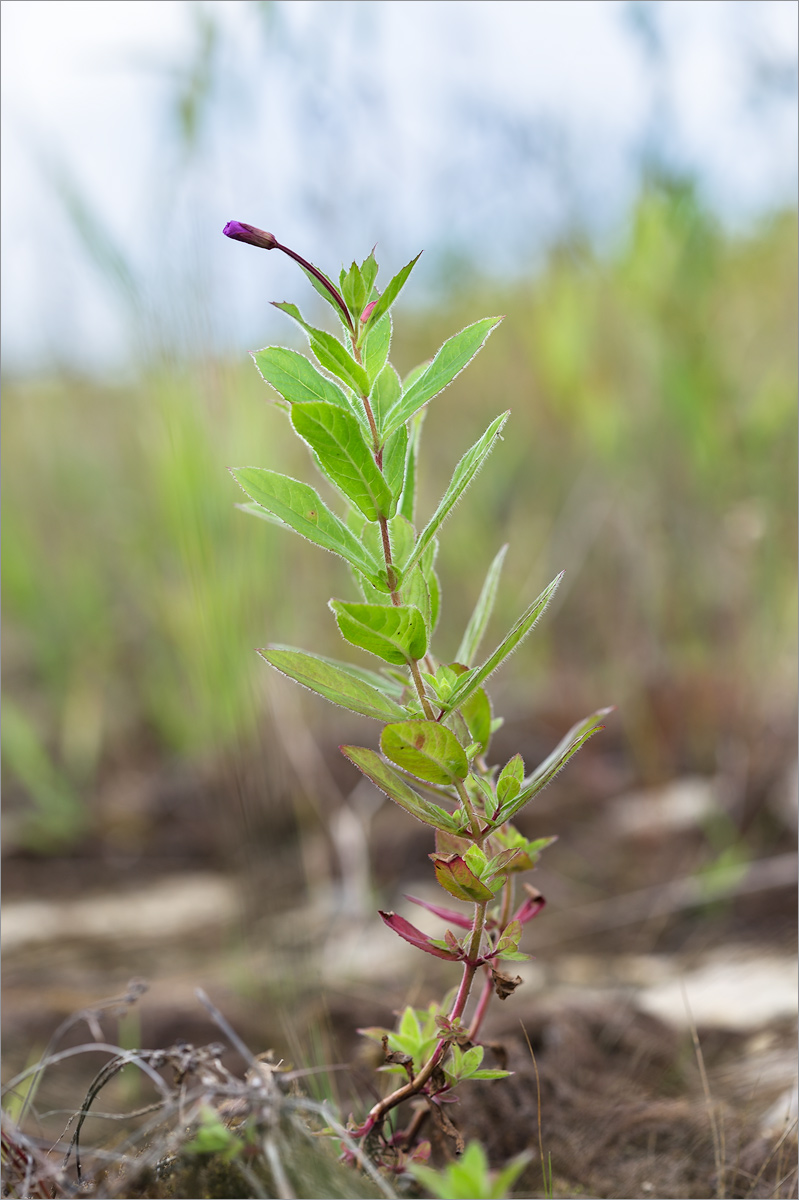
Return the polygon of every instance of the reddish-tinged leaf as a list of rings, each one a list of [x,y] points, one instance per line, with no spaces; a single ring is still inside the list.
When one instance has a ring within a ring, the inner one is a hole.
[[[433,862],[437,879],[441,886],[457,899],[474,903],[482,903],[493,899],[493,893],[471,870],[463,858],[457,854],[444,857],[434,854],[429,856]]]
[[[386,925],[406,941],[420,949],[434,956],[451,961],[458,961],[458,955],[434,944],[431,939],[402,917],[395,913],[379,911],[380,916]]]
[[[538,915],[546,904],[545,898],[535,889],[528,885],[524,885],[529,894],[528,897],[514,915],[512,920],[519,921],[522,925]]]
[[[462,928],[467,929],[471,928],[472,922],[465,914],[459,913],[430,903],[405,893],[405,899],[424,908],[448,922]]]

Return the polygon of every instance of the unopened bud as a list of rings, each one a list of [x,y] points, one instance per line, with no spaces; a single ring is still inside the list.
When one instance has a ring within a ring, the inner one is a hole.
[[[363,324],[367,323],[375,306],[378,301],[371,301],[364,309],[360,317],[360,322]]]
[[[273,234],[244,223],[236,221],[229,221],[225,226],[223,232],[225,236],[245,242],[251,245],[269,250],[276,248],[278,244]]]

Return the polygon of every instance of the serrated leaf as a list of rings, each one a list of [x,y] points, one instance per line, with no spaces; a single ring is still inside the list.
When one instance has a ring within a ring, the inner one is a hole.
[[[401,706],[342,666],[333,666],[330,662],[308,653],[284,648],[268,647],[257,651],[264,659],[283,674],[330,701],[354,712],[383,721],[391,721],[403,716],[404,712]]]
[[[366,551],[360,542],[341,520],[330,511],[313,488],[299,481],[264,468],[246,467],[232,470],[232,474],[244,491],[270,516],[312,542],[343,558],[364,575],[374,586],[379,586],[381,579],[381,567]]]
[[[463,749],[454,734],[447,728],[433,721],[418,720],[401,722],[387,725],[382,732],[380,742],[383,753],[396,765],[421,779],[431,783],[447,785],[466,777],[469,768]]]
[[[481,348],[502,317],[483,319],[467,327],[445,342],[425,371],[415,379],[405,391],[387,416],[384,432],[385,438],[431,399],[445,389],[466,366]]]
[[[406,426],[402,426],[388,440],[383,448],[383,474],[391,499],[389,517],[393,517],[403,488],[406,465],[406,457],[408,438]]]
[[[605,727],[598,722],[614,709],[606,708],[596,712],[573,727],[543,763],[525,780],[522,789],[513,799],[509,800],[498,810],[495,819],[497,826],[509,820],[555,777],[574,753],[581,748],[589,738]]]
[[[493,893],[469,867],[461,856],[455,855],[443,857],[434,854],[429,856],[433,862],[437,880],[444,890],[459,900],[474,903],[485,903],[493,898]]]
[[[387,362],[374,381],[369,397],[369,401],[374,415],[378,430],[381,431],[386,414],[397,401],[401,393],[401,385],[400,380],[393,366]]]
[[[353,414],[319,401],[291,405],[291,421],[294,429],[313,450],[324,473],[364,515],[371,522],[390,516],[393,499],[391,491],[363,437],[361,426]]]
[[[372,385],[386,363],[391,343],[392,329],[390,313],[386,313],[376,324],[371,324],[368,331],[363,339],[361,348],[362,364]]]
[[[442,832],[449,833],[454,832],[455,822],[446,810],[422,797],[373,751],[367,748],[346,745],[340,747],[342,753],[387,796],[420,821]]]
[[[347,273],[342,270],[340,278],[342,296],[349,310],[356,328],[371,291],[371,285],[367,286],[360,269],[354,261]]]
[[[427,637],[423,617],[417,608],[408,605],[394,606],[354,603],[331,600],[329,605],[335,616],[340,631],[345,640],[396,666],[406,665],[409,660],[423,657],[427,647]]]
[[[510,631],[490,657],[479,668],[474,668],[462,677],[445,708],[445,713],[460,706],[503,662],[529,633],[545,610],[562,577],[562,572],[548,586],[520,617]]]
[[[435,512],[418,538],[414,552],[407,564],[408,568],[420,559],[442,524],[475,476],[490,452],[509,414],[505,412],[494,420],[483,435],[466,453],[457,464],[450,483]]]
[[[295,351],[282,347],[269,347],[255,352],[252,356],[261,376],[290,403],[313,401],[323,401],[349,411],[349,403],[343,392],[331,381],[321,374],[305,356]]]
[[[412,524],[415,520],[416,494],[417,488],[419,447],[421,439],[421,432],[427,409],[423,409],[414,416],[410,422],[400,427],[409,429],[406,462],[406,472],[403,491],[399,504],[399,510]]]
[[[508,546],[507,542],[500,549],[489,568],[479,597],[455,657],[457,661],[471,667],[493,610],[501,572]]]
[[[296,305],[286,302],[274,303],[275,307],[285,312],[300,325],[307,334],[312,351],[321,365],[341,380],[360,395],[369,395],[369,381],[366,371],[355,360],[338,339],[325,331],[314,328],[305,321]]]
[[[397,298],[412,270],[421,254],[421,252],[394,276],[388,284],[382,294],[378,299],[375,306],[370,315],[367,324],[367,329],[371,329],[389,310]]]

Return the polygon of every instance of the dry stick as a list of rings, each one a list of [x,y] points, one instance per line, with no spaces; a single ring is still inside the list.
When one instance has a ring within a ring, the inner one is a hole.
[[[537,1100],[537,1120],[538,1138],[542,1172],[545,1194],[552,1190],[548,1184],[545,1165],[542,1134],[541,1113],[541,1098],[539,1074],[536,1060],[529,1036],[523,1022],[519,1021],[533,1062],[536,1082]]]
[[[717,1197],[721,1200],[725,1192],[725,1159],[723,1138],[718,1125],[702,1051],[695,1022],[693,1016],[684,983],[681,979],[681,988],[685,1006],[689,1019],[689,1026],[695,1051],[702,1087],[706,1103],[711,1131],[717,1175]]]

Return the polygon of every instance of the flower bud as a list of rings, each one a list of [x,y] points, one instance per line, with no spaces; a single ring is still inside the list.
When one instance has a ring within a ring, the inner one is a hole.
[[[245,242],[251,245],[269,250],[276,248],[278,244],[273,234],[259,229],[248,224],[230,220],[225,226],[223,232],[225,236]]]
[[[372,301],[365,307],[360,317],[360,322],[363,324],[367,323],[375,306],[378,301]]]

